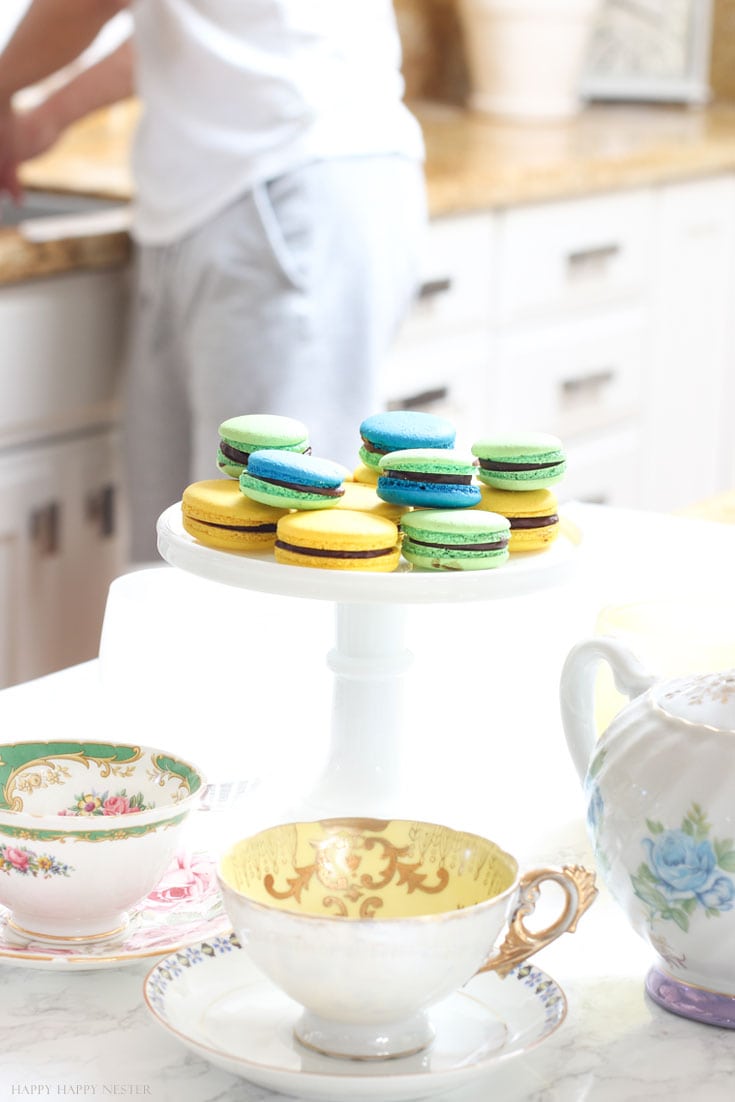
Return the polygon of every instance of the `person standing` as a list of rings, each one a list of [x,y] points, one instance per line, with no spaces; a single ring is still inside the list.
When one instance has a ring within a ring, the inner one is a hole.
[[[217,428],[221,421],[244,412],[268,412],[295,417],[307,424],[315,454],[356,465],[360,420],[382,406],[381,373],[387,353],[416,291],[426,209],[421,129],[403,102],[400,43],[390,0],[134,0],[34,0],[0,57],[0,191],[19,198],[18,165],[49,146],[69,124],[92,110],[137,92],[143,108],[133,146],[135,274],[123,426],[133,562],[155,558],[155,521],[191,481],[216,476]],[[134,21],[133,37],[24,115],[13,111],[12,95],[75,60],[108,21],[129,5]]]

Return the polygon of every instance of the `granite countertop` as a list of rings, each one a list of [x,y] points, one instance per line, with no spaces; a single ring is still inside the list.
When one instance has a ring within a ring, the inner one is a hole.
[[[442,104],[420,103],[413,106],[424,130],[427,150],[426,168],[430,210],[433,217],[558,199],[735,170],[735,103],[700,108],[629,105],[594,105],[569,122],[526,125],[499,122]],[[28,188],[79,193],[125,201],[132,195],[129,155],[130,135],[139,111],[137,103],[130,101],[94,115],[75,126],[53,150],[23,167],[22,180]],[[109,266],[127,261],[130,241],[125,233],[103,234],[82,240],[74,238],[36,244],[24,241],[16,229],[0,229],[0,284],[80,267]]]

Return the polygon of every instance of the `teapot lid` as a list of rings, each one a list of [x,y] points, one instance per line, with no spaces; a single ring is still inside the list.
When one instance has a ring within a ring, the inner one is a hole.
[[[723,671],[679,677],[654,686],[652,693],[654,704],[666,714],[697,725],[707,726],[716,730],[735,731],[735,668]]]

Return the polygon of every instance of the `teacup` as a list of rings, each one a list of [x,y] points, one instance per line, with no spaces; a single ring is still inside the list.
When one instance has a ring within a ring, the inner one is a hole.
[[[579,867],[537,869],[520,877],[517,860],[490,840],[444,826],[415,821],[344,818],[279,825],[237,842],[219,861],[218,874],[226,910],[244,947],[265,976],[305,1008],[294,1029],[301,1044],[327,1055],[360,1059],[378,1059],[418,1053],[430,1043],[434,1034],[427,1011],[479,972],[493,970],[502,975],[566,931],[571,931],[596,894],[593,874]],[[549,879],[563,888],[563,911],[549,927],[537,933],[526,928],[523,918],[533,912],[541,884]],[[494,947],[507,920],[509,932],[498,949]]]
[[[128,910],[153,889],[173,857],[187,816],[199,801],[204,779],[196,767],[161,750],[132,744],[55,741],[0,744],[0,902],[11,910],[7,925],[27,938],[70,945],[116,937],[126,928]]]

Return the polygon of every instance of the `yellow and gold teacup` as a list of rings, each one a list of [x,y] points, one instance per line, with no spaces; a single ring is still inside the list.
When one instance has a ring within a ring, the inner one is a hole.
[[[427,1011],[479,972],[493,970],[502,975],[565,932],[572,931],[596,894],[593,874],[580,867],[538,869],[520,876],[518,862],[492,841],[444,826],[415,821],[344,818],[280,825],[236,842],[219,861],[218,874],[227,912],[244,947],[265,975],[304,1008],[294,1032],[303,1045],[329,1055],[359,1059],[380,1059],[416,1053],[432,1042],[433,1030]],[[534,910],[541,882],[554,880],[563,890],[563,912],[547,929],[532,933],[522,920]],[[507,921],[507,935],[498,949],[494,948]]]

